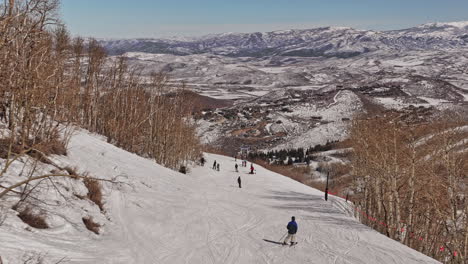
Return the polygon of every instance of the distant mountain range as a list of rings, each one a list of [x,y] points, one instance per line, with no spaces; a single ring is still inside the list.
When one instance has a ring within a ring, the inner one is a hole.
[[[186,40],[154,39],[131,39],[99,40],[110,54],[117,55],[129,52],[140,52],[160,54],[189,55],[206,53],[234,57],[296,56],[307,57],[336,57],[347,58],[370,52],[381,50],[405,51],[422,50],[444,50],[468,48],[468,21],[464,22],[440,23],[425,24],[420,26],[402,30],[382,31],[359,30],[343,27],[325,27],[301,30],[287,30],[262,33],[228,33],[212,35]]]
[[[409,29],[378,32],[339,27],[326,27],[304,30],[291,30],[262,33],[230,33],[211,35],[190,39],[149,39],[101,40],[101,44],[113,55],[120,54],[127,58],[128,65],[142,70],[142,74],[149,76],[153,72],[167,73],[176,86],[182,81],[191,91],[202,96],[189,95],[198,107],[196,117],[198,131],[203,142],[230,151],[245,145],[262,150],[285,149],[313,146],[331,141],[344,139],[347,134],[349,122],[355,115],[365,112],[399,111],[418,120],[427,120],[448,109],[463,116],[468,114],[468,22],[426,24]]]

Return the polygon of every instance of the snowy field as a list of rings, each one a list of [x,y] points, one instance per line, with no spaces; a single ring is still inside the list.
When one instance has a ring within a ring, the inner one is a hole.
[[[194,167],[188,175],[183,175],[164,168],[151,161],[114,147],[98,137],[80,131],[71,140],[68,157],[59,157],[55,160],[62,164],[77,165],[80,171],[87,171],[100,178],[110,179],[118,176],[119,184],[105,183],[105,217],[101,235],[95,235],[70,219],[71,215],[66,214],[67,203],[62,210],[48,212],[48,219],[53,228],[46,230],[25,230],[24,225],[10,209],[6,220],[0,227],[0,254],[4,264],[23,263],[21,259],[25,252],[36,252],[44,254],[44,263],[103,263],[296,263],[338,264],[413,263],[439,263],[361,224],[351,216],[350,207],[342,199],[333,197],[327,202],[323,200],[323,193],[260,167],[256,166],[257,175],[249,175],[246,168],[240,167],[240,173],[234,172],[234,158],[208,154],[204,155],[208,161],[205,167]],[[296,216],[299,227],[297,238],[299,243],[292,247],[271,243],[279,240],[286,232],[286,225],[292,215]],[[215,159],[222,165],[220,173],[210,168]],[[242,179],[242,189],[238,188],[236,180],[239,175]]]

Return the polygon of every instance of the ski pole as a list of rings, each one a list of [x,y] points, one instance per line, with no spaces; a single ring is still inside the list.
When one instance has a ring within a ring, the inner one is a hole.
[[[288,233],[287,231],[278,241],[280,241],[280,242],[285,238]]]

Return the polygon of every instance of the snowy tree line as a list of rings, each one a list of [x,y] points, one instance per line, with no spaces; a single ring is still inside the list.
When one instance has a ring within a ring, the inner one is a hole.
[[[398,114],[388,114],[380,116],[368,116],[354,119],[351,131],[351,142],[353,150],[353,157],[351,162],[355,203],[368,215],[380,221],[364,218],[363,222],[388,236],[432,257],[447,263],[463,263],[468,253],[468,200],[466,196],[468,192],[468,122],[465,117],[461,117],[454,114],[422,124],[407,121],[404,117]],[[444,250],[439,250],[442,245]],[[385,225],[378,222],[383,221]]]
[[[75,125],[105,135],[109,141],[122,148],[154,159],[159,163],[172,168],[176,168],[189,160],[193,160],[201,153],[194,126],[189,123],[190,105],[184,96],[183,87],[179,89],[169,87],[166,76],[154,73],[149,80],[142,77],[141,69],[130,67],[123,58],[114,59],[107,57],[106,53],[95,40],[86,41],[80,38],[72,38],[56,16],[59,0],[9,0],[0,5],[0,120],[7,124],[10,134],[2,139],[3,146],[12,150],[23,150],[40,146],[45,150],[45,146],[65,144],[69,133],[63,134]]]
[[[40,188],[60,193],[52,179],[64,177],[82,181],[88,190],[86,198],[95,203],[102,210],[101,182],[117,183],[117,179],[104,179],[55,164],[49,154],[66,155],[68,142],[75,129],[81,127],[105,136],[109,142],[121,148],[155,160],[159,164],[176,169],[199,157],[201,148],[190,117],[192,109],[183,86],[177,87],[169,86],[167,76],[155,73],[149,78],[143,76],[140,68],[130,67],[125,59],[108,57],[97,41],[71,37],[57,16],[59,0],[8,0],[0,4],[0,189],[0,201],[13,195],[17,199],[12,209],[18,211],[21,219],[33,226],[44,217],[38,210],[31,210],[31,201],[37,200],[35,190]],[[24,168],[19,176],[11,178],[12,167],[22,163]],[[97,232],[92,220],[85,217],[83,221],[89,230]],[[44,163],[55,168],[50,171],[43,171]]]
[[[252,160],[260,159],[266,161],[279,164],[286,164],[291,165],[294,163],[310,163],[311,160],[315,160],[313,154],[319,152],[327,151],[333,149],[338,141],[328,141],[324,144],[319,144],[312,147],[307,148],[287,149],[276,150],[263,152],[250,152],[247,157]]]

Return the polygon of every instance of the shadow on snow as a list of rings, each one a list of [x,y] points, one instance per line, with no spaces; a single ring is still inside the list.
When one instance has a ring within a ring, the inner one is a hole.
[[[360,223],[352,217],[348,216],[348,213],[333,206],[333,201],[334,197],[330,197],[329,201],[325,201],[322,196],[291,191],[288,192],[272,191],[270,195],[262,196],[262,198],[277,200],[280,203],[271,207],[282,210],[293,211],[300,211],[304,212],[298,221],[305,220],[312,221],[318,224],[325,226],[335,225],[344,228],[352,228],[362,230],[371,230],[370,228]]]

